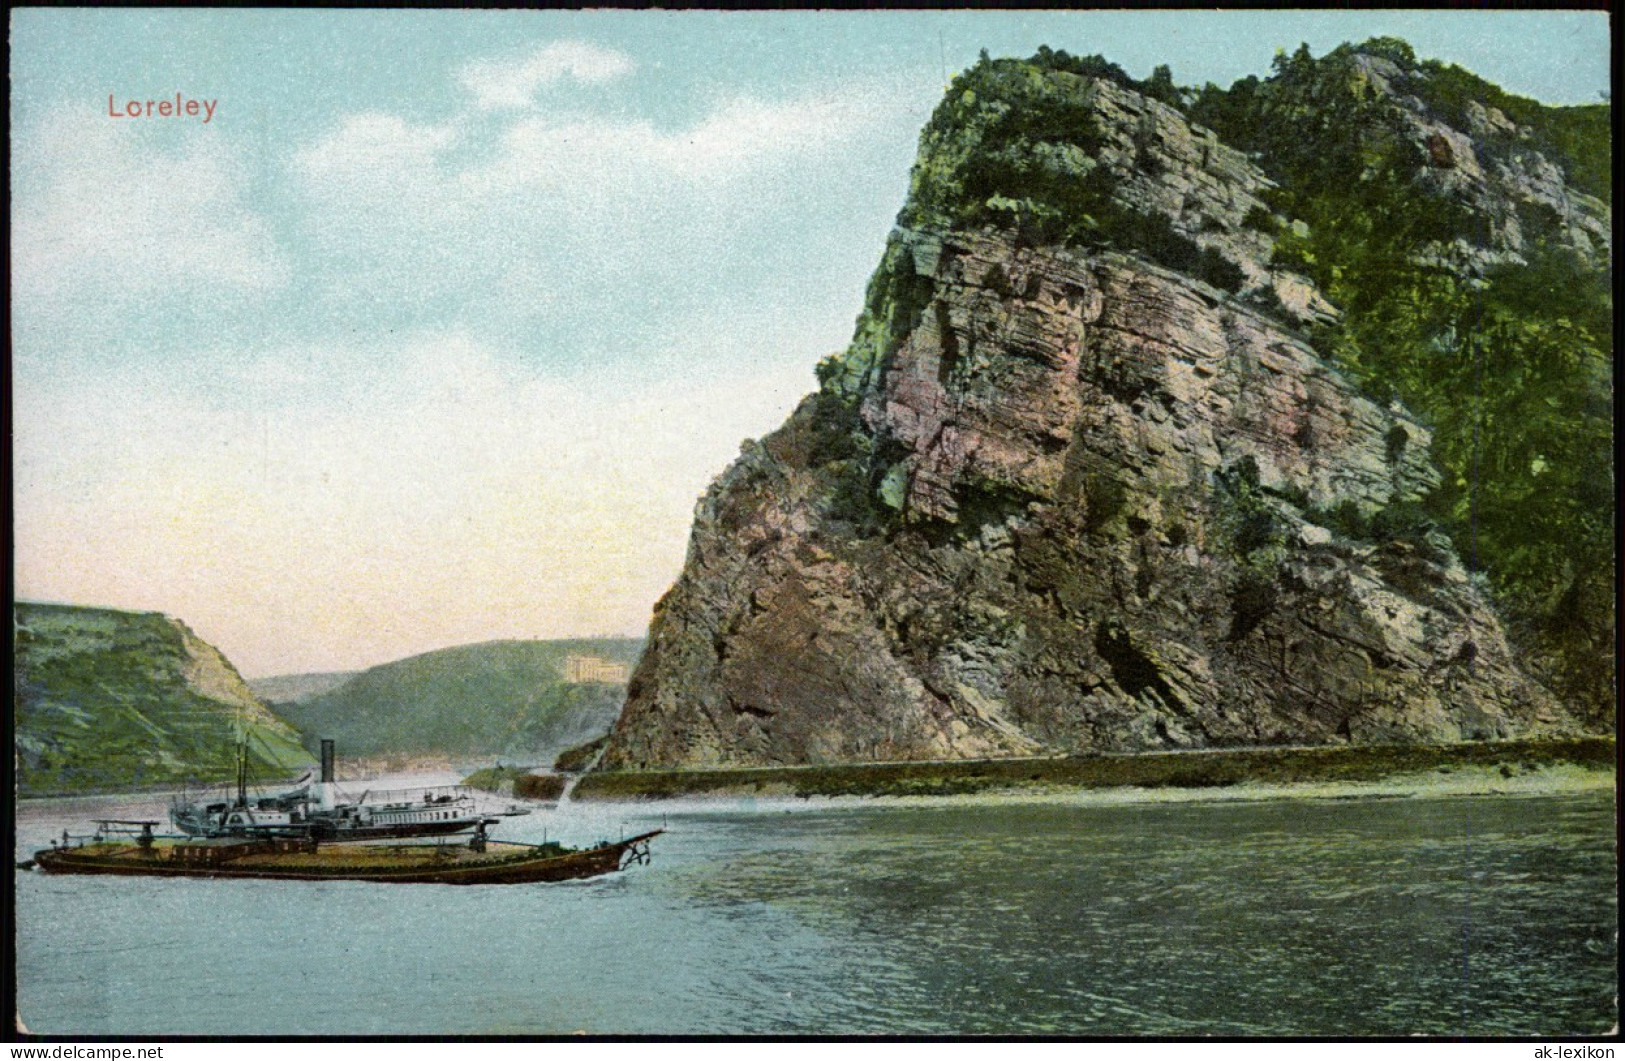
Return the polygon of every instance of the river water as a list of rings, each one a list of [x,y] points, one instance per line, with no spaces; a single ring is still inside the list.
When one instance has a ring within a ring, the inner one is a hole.
[[[16,876],[18,1009],[30,1031],[73,1035],[698,1034],[1055,1034],[1081,1036],[1570,1035],[1607,1032],[1618,1013],[1613,795],[1591,795],[1103,805],[1076,799],[909,804],[804,801],[569,805],[505,823],[498,837],[582,844],[665,826],[651,864],[592,881],[501,887]],[[19,814],[19,859],[84,819],[81,803],[28,804]],[[157,803],[99,804],[98,815],[152,813]]]

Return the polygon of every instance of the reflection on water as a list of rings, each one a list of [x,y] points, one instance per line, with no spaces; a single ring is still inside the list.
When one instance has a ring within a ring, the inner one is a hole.
[[[596,806],[575,804],[505,824],[502,836],[579,844],[666,824],[651,866],[584,883],[479,888],[18,876],[19,1010],[34,1031],[215,1034],[906,1033],[1243,1036],[1325,1034],[1550,1035],[1604,1032],[1615,1022],[1616,963],[1612,797],[1586,796],[1213,805],[960,804],[914,807],[813,804]],[[72,822],[31,810],[18,826],[25,851]]]

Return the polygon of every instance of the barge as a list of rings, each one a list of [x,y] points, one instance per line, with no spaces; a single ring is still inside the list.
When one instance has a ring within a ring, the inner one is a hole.
[[[487,840],[482,829],[467,843],[382,845],[349,843],[325,844],[311,837],[172,837],[153,834],[154,822],[105,821],[95,837],[71,838],[35,853],[31,866],[45,873],[190,877],[302,881],[349,880],[389,883],[504,884],[570,880],[599,876],[650,861],[649,842],[664,829],[576,850],[554,843],[538,845]],[[124,838],[107,830],[125,829]]]

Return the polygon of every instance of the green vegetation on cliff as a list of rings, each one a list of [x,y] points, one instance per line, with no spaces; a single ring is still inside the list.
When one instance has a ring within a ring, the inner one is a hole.
[[[600,736],[611,726],[624,700],[625,686],[605,683],[571,683],[566,680],[566,659],[572,655],[591,656],[628,665],[635,663],[642,642],[631,638],[569,641],[510,641],[458,646],[375,667],[322,694],[278,707],[300,729],[311,747],[319,738],[334,738],[341,756],[420,754],[474,755],[547,755]]]
[[[228,780],[234,777],[238,731],[247,731],[251,775],[268,778],[285,777],[310,761],[291,727],[255,698],[226,659],[177,621],[160,614],[18,602],[14,607],[15,637],[14,731],[19,793],[24,796],[109,791]]]
[[[567,784],[567,779],[559,774],[534,774],[526,767],[511,767],[498,765],[477,770],[462,780],[463,785],[495,793],[499,795],[539,801],[555,801],[561,798]]]
[[[589,742],[566,750],[557,756],[554,763],[554,770],[561,772],[575,773],[586,770],[595,762],[608,743],[608,734]]]
[[[476,770],[462,779],[461,784],[482,790],[511,795],[515,781],[529,773],[529,768],[521,766],[504,766],[499,764]]]
[[[1611,699],[1609,371],[1609,207],[1566,183],[1560,120],[1537,137],[1493,105],[1458,100],[1459,129],[1426,99],[1428,73],[1395,41],[1283,58],[1274,76],[1231,91],[1179,89],[1167,69],[1138,84],[1103,60],[1043,51],[1031,60],[985,59],[956,79],[922,136],[910,190],[847,350],[819,365],[820,391],[718,478],[698,507],[683,575],[656,611],[649,646],[599,769],[766,767],[1300,745],[1420,746],[1600,732]],[[1467,80],[1440,67],[1440,100]]]
[[[897,222],[906,228],[1012,229],[1028,244],[1127,250],[1231,292],[1241,289],[1245,277],[1234,263],[1175,229],[1165,214],[1126,203],[1113,195],[1118,177],[1096,157],[1104,141],[1088,96],[1089,80],[1099,78],[1167,102],[1175,98],[1164,66],[1144,84],[1100,56],[1077,57],[1045,47],[1030,60],[989,59],[985,52],[977,65],[957,76],[921,135],[919,158],[911,175],[910,193]],[[870,284],[855,339],[847,351],[820,364],[819,375],[826,391],[852,395],[883,365],[931,299],[932,287],[903,243],[894,235]]]
[[[1029,60],[984,59],[955,80],[924,131],[901,227],[928,230],[997,229],[1025,244],[1128,251],[1235,293],[1243,284],[1236,264],[1173,226],[1165,213],[1123,202],[1122,144],[1107,147],[1092,100],[1094,78],[1173,106],[1249,156],[1276,184],[1245,216],[1244,228],[1274,239],[1273,269],[1309,277],[1338,313],[1308,328],[1317,349],[1379,401],[1397,400],[1429,426],[1441,482],[1423,504],[1378,520],[1349,511],[1323,514],[1334,531],[1373,542],[1445,533],[1469,568],[1483,575],[1531,672],[1598,725],[1606,724],[1613,701],[1613,316],[1607,206],[1611,177],[1610,106],[1551,107],[1510,94],[1459,67],[1417,58],[1405,42],[1383,37],[1313,58],[1307,47],[1279,55],[1271,76],[1194,90],[1177,87],[1166,67],[1139,82],[1105,59],[1043,49]],[[865,384],[876,379],[932,299],[928,269],[895,233],[875,278],[851,348],[821,365],[822,402],[854,405]],[[859,453],[869,468],[851,494],[888,503],[899,491],[884,454]],[[1158,155],[1149,141],[1132,149],[1136,173],[1156,168]],[[1275,291],[1246,291],[1252,303],[1282,313]]]
[[[1277,260],[1310,276],[1344,316],[1315,335],[1318,348],[1380,399],[1397,399],[1430,423],[1442,482],[1425,503],[1425,516],[1448,534],[1469,566],[1483,571],[1534,673],[1602,724],[1613,700],[1612,278],[1607,260],[1553,208],[1534,196],[1509,202],[1466,181],[1442,182],[1437,174],[1463,164],[1441,132],[1420,146],[1405,131],[1409,114],[1371,86],[1373,68],[1422,100],[1425,118],[1472,134],[1476,162],[1486,170],[1517,164],[1539,174],[1528,153],[1535,148],[1561,167],[1571,188],[1605,195],[1611,175],[1606,105],[1557,109],[1515,97],[1454,66],[1417,61],[1403,42],[1386,39],[1338,48],[1316,61],[1306,48],[1278,57],[1272,78],[1204,89],[1189,113],[1234,145],[1257,153],[1260,165],[1280,183],[1276,210],[1307,222],[1307,234],[1284,232],[1277,242]],[[1517,253],[1509,253],[1509,228],[1518,232]],[[1486,108],[1497,108],[1518,130],[1496,119]]]
[[[910,199],[898,221],[906,226],[1014,227],[1024,241],[1036,244],[1131,250],[1225,290],[1239,291],[1245,279],[1240,269],[1221,254],[1178,232],[1164,212],[1127,205],[1115,196],[1119,176],[1099,160],[1104,141],[1086,87],[1088,78],[1102,78],[1139,92],[1146,88],[1097,55],[1080,59],[1046,49],[1029,61],[985,60],[958,78],[922,134],[921,159],[913,174]],[[1157,165],[1148,154],[1142,163]]]

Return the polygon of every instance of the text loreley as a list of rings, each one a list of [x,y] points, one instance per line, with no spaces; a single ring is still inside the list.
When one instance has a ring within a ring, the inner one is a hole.
[[[201,118],[202,124],[209,124],[214,114],[219,100],[188,98],[178,91],[173,98],[117,101],[115,94],[110,93],[108,97],[108,114],[109,118],[128,119],[165,118]]]

